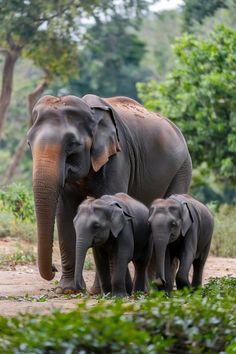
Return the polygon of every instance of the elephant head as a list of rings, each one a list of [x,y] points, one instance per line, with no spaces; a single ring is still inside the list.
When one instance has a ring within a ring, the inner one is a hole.
[[[77,215],[74,219],[74,225],[76,232],[76,254],[75,277],[75,284],[77,289],[83,289],[83,282],[82,273],[86,254],[89,248],[95,246],[100,246],[106,243],[110,237],[117,238],[127,223],[132,218],[129,214],[125,212],[119,204],[115,202],[106,201],[106,195],[99,199],[88,198],[79,206]]]
[[[193,223],[193,219],[191,211],[191,207],[186,202],[182,202],[177,195],[172,198],[164,199],[155,199],[150,208],[149,217],[149,222],[151,226],[151,231],[155,250],[156,258],[156,285],[162,287],[165,283],[165,259],[167,246],[171,243],[175,242],[180,236],[184,237]]]
[[[35,202],[38,236],[38,263],[41,276],[50,281],[54,276],[54,271],[52,265],[52,256],[53,234],[55,219],[55,213],[59,195],[66,182],[72,182],[79,181],[88,175],[90,171],[97,172],[108,160],[110,156],[117,153],[120,149],[114,117],[111,110],[105,106],[101,106],[97,108],[92,107],[83,100],[74,96],[65,96],[60,98],[51,96],[43,96],[36,104],[33,110],[33,124],[28,133],[28,141],[31,148],[33,159],[33,189]]]

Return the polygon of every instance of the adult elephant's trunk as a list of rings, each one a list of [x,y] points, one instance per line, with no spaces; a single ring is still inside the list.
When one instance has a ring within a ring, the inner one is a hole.
[[[83,269],[86,255],[89,248],[90,246],[91,248],[91,242],[81,237],[77,237],[76,244],[76,253],[75,272],[75,279],[74,277],[75,285],[77,290],[81,290],[85,288],[85,284],[83,278]]]
[[[166,281],[165,276],[165,259],[167,243],[165,239],[158,236],[158,238],[154,239],[154,243],[156,258],[156,281],[155,281],[157,286],[161,286],[165,285]]]
[[[59,170],[60,170],[60,146],[55,144],[55,145],[39,146],[33,147],[33,189],[37,224],[38,242],[38,265],[41,276],[47,280],[52,280],[55,274],[52,265],[52,257],[53,237],[55,218],[56,209],[61,181]]]

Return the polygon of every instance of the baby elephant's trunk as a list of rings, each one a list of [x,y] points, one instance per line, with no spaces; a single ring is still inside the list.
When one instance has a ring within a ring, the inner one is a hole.
[[[83,269],[86,256],[88,250],[90,246],[90,243],[89,245],[83,240],[79,238],[77,238],[76,245],[76,253],[75,272],[75,276],[74,281],[75,279],[75,285],[77,290],[84,290],[86,287],[83,278]]]

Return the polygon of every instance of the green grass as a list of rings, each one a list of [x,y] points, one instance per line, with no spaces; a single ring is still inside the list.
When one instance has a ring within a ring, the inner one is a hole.
[[[0,214],[0,238],[4,238],[9,237],[14,239],[23,240],[31,243],[36,241],[36,225],[30,221],[26,220],[23,222],[24,221],[18,219],[9,211],[1,211]]]
[[[87,253],[84,265],[84,270],[91,270],[95,271],[95,265],[93,256],[92,251],[92,249],[90,248]]]
[[[33,201],[32,191],[27,189],[24,185],[20,184],[13,183],[13,184],[7,186],[0,189],[0,209],[6,211],[10,211],[14,215],[16,219],[24,221],[28,221],[35,222],[34,204]]]
[[[0,267],[8,266],[12,266],[30,264],[35,264],[36,262],[36,253],[33,251],[28,249],[26,250],[19,247],[12,253],[8,254],[0,254]]]
[[[91,307],[86,299],[75,311],[64,313],[57,310],[53,314],[41,316],[37,315],[22,315],[10,318],[0,317],[0,352],[7,354],[13,353],[62,354],[70,353],[93,354],[97,353],[144,354],[168,353],[173,354],[194,353],[198,354],[203,353],[224,353],[233,354],[236,350],[236,278],[224,278],[220,279],[213,279],[202,289],[194,293],[187,291],[175,291],[171,297],[167,297],[163,292],[152,291],[148,297],[140,296],[137,301],[113,300],[100,300],[98,304]]]
[[[227,257],[236,257],[236,236],[235,238],[236,230],[236,208],[228,205],[222,205],[217,212],[213,211],[214,218],[215,224],[211,247],[211,253],[216,256]]]

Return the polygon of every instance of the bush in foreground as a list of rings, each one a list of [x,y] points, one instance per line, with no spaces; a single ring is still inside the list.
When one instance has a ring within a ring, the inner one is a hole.
[[[181,353],[234,353],[236,349],[236,299],[235,295],[236,285],[236,278],[212,279],[202,290],[192,293],[175,291],[170,299],[162,293],[152,292],[148,297],[140,296],[136,301],[126,302],[119,300],[108,302],[104,300],[91,307],[86,301],[82,304],[78,305],[78,309],[69,313],[55,312],[51,315],[43,316],[27,315],[11,318],[0,317],[0,352],[9,353],[31,353],[44,354],[77,353],[83,354],[108,353],[132,354]]]

